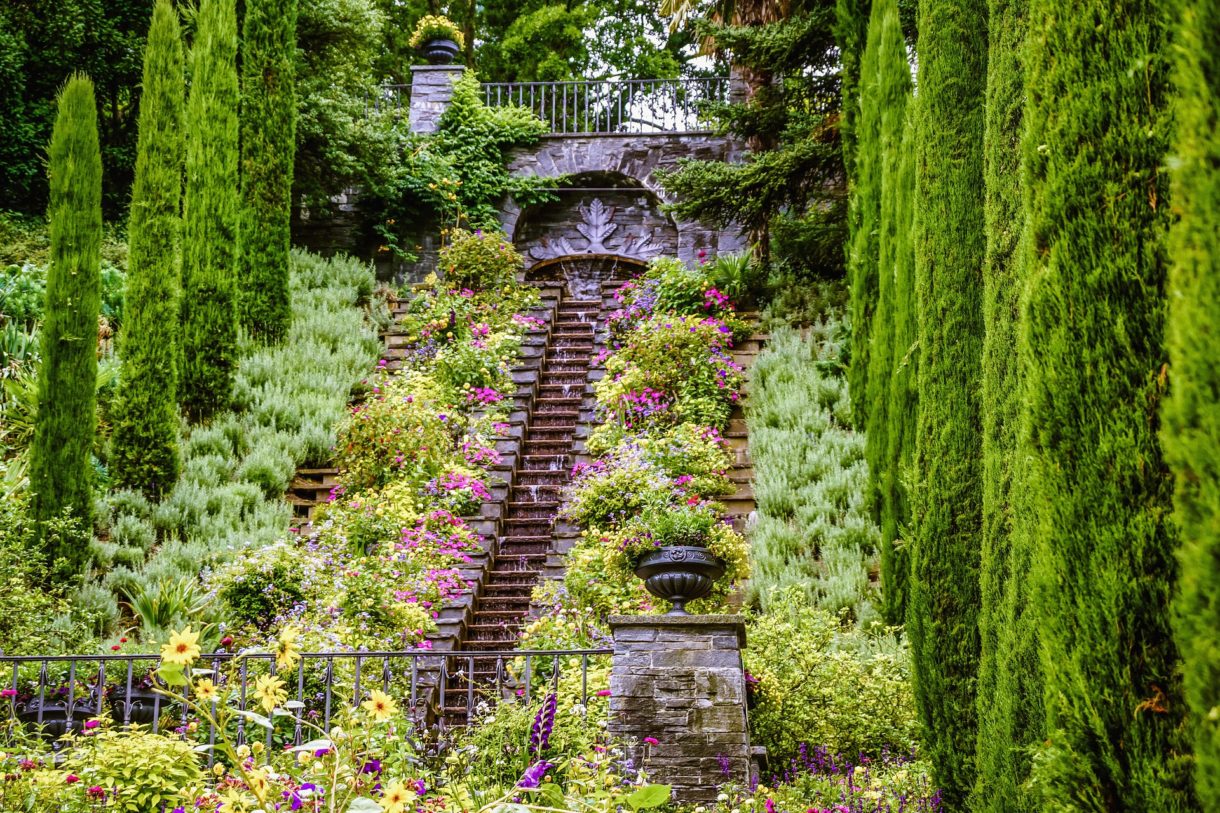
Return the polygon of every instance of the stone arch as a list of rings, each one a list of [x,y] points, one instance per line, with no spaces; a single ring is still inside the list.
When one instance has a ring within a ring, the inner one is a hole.
[[[602,178],[611,186],[626,190],[620,195],[635,195],[672,225],[672,233],[660,217],[652,217],[653,244],[661,244],[661,251],[691,262],[703,251],[712,254],[742,250],[746,243],[739,229],[715,230],[698,223],[677,221],[660,207],[669,201],[656,178],[656,170],[675,168],[683,158],[706,160],[740,160],[745,151],[733,139],[707,134],[639,134],[621,135],[550,136],[542,138],[536,146],[514,151],[507,167],[516,176]],[[530,251],[530,241],[540,239],[536,229],[547,216],[541,206],[524,209],[510,198],[501,205],[501,226],[518,247]],[[568,208],[567,224],[552,210],[554,225],[573,229],[585,216],[578,206],[591,207],[599,193],[589,193],[582,201],[575,191],[561,193],[561,203],[548,205]],[[622,250],[609,252],[638,258],[648,253]],[[578,240],[576,247],[589,254],[590,246]],[[601,199],[603,206],[614,206],[613,200]],[[530,264],[546,258],[531,257]],[[556,243],[565,235],[556,233]],[[603,186],[587,182],[585,186]]]

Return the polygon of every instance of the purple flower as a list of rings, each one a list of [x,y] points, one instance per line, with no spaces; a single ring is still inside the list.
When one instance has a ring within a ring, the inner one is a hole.
[[[382,769],[380,761],[376,759],[373,759],[366,762],[361,769],[361,773],[370,774],[380,774]]]
[[[552,767],[551,763],[544,761],[539,761],[526,770],[517,786],[524,789],[537,788],[540,784],[546,773]]]
[[[553,728],[557,706],[557,694],[552,691],[547,697],[536,715],[531,731],[529,747],[529,754],[536,755],[547,748]]]

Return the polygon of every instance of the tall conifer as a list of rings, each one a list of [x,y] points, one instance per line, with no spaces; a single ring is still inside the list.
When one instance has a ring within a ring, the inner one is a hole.
[[[1051,805],[1112,812],[1189,810],[1177,747],[1184,706],[1176,680],[1177,656],[1170,632],[1170,595],[1176,576],[1171,481],[1157,439],[1157,412],[1167,384],[1164,334],[1168,176],[1161,171],[1169,142],[1167,18],[1159,4],[1138,0],[1078,0],[1067,14],[1060,0],[1030,0],[1023,166],[1027,244],[1022,330],[1029,471],[1020,478],[1036,516],[1033,595],[1043,666],[1046,729],[1031,773],[1042,810]]]
[[[852,329],[848,381],[855,426],[863,430],[868,424],[868,381],[873,317],[878,305],[878,237],[881,189],[881,111],[879,103],[878,66],[879,36],[869,35],[860,61],[858,117],[855,126],[855,160],[850,189],[850,206],[848,270]],[[881,24],[870,21],[869,28],[878,32]],[[872,19],[877,20],[879,4],[874,4]],[[870,495],[870,504],[875,512],[875,495]]]
[[[891,377],[888,393],[885,469],[884,486],[889,497],[881,523],[882,541],[881,557],[883,612],[889,623],[901,624],[906,617],[909,594],[910,557],[906,541],[911,535],[911,475],[914,459],[918,399],[917,374],[919,358],[915,285],[914,236],[916,232],[914,134],[918,98],[910,98],[905,105],[898,169],[894,192],[897,199],[894,207],[897,236],[895,267]]]
[[[902,150],[906,107],[911,91],[910,70],[896,0],[875,0],[869,34],[870,48],[875,48],[875,94],[864,102],[877,108],[879,119],[877,154],[873,159],[879,167],[878,263],[877,304],[873,318],[867,378],[868,415],[866,445],[874,507],[882,528],[882,568],[887,572],[885,588],[895,593],[886,599],[887,606],[902,606],[904,585],[897,570],[901,565],[894,546],[898,534],[899,482],[896,462],[891,457],[889,408],[896,364],[902,361],[896,353],[898,295],[897,274],[902,250],[910,251],[909,192],[902,184],[914,183],[907,171]]]
[[[1167,336],[1170,365],[1170,396],[1166,404],[1163,441],[1176,478],[1176,517],[1181,539],[1181,578],[1176,617],[1176,637],[1183,659],[1184,684],[1195,756],[1195,785],[1202,809],[1220,811],[1220,499],[1220,143],[1220,1],[1182,2],[1178,7],[1179,34],[1176,46],[1177,136],[1173,160],[1173,207],[1182,214],[1171,233],[1171,266],[1169,271]]]
[[[982,397],[984,489],[980,635],[978,782],[972,801],[973,810],[998,812],[1033,810],[1021,788],[1029,772],[1029,752],[1042,730],[1042,702],[1036,628],[1029,605],[1029,573],[1035,537],[1020,478],[1023,474],[1019,449],[1022,381],[1019,357],[1019,314],[1024,269],[1020,255],[1023,218],[1020,161],[1024,106],[1023,54],[1028,0],[990,0],[990,33],[985,143],[987,255],[984,270],[984,343]]]
[[[96,421],[97,341],[100,306],[101,164],[93,83],[82,74],[70,77],[60,94],[49,154],[49,186],[50,256],[41,339],[42,360],[38,372],[38,404],[29,470],[33,517],[40,524],[68,512],[88,526],[92,516],[91,459]],[[63,558],[66,573],[78,573],[86,554],[84,547],[57,536],[64,542],[45,552],[51,563]]]
[[[918,109],[916,129],[916,204],[919,214],[915,248],[919,346],[918,410],[915,464],[919,477],[911,552],[909,623],[916,702],[934,775],[951,807],[960,807],[973,784],[976,723],[974,690],[978,664],[979,563],[981,534],[981,443],[979,394],[982,346],[982,266],[985,252],[982,141],[987,59],[987,12],[985,0],[922,0],[920,7]]]
[[[177,444],[178,426],[177,375],[180,335],[179,311],[181,266],[180,247],[183,152],[184,59],[178,17],[170,0],[157,0],[146,46],[140,110],[138,146],[129,225],[129,263],[125,295],[126,318],[119,348],[123,363],[121,386],[115,412],[112,439],[111,470],[116,486],[140,490],[156,500],[176,482],[179,462]]]
[[[186,180],[184,204],[182,325],[183,346],[179,396],[185,410],[194,419],[204,419],[229,405],[237,350],[237,312],[236,303],[237,244],[240,201],[238,186],[238,85],[236,67],[236,25],[234,0],[202,0],[199,7],[195,36],[191,51],[191,87],[186,110]]]
[[[295,145],[296,102],[294,92],[294,70],[296,47],[296,0],[247,0],[242,37],[241,184],[243,202],[240,265],[242,323],[250,335],[270,344],[285,337],[291,318],[289,283],[290,214]]]

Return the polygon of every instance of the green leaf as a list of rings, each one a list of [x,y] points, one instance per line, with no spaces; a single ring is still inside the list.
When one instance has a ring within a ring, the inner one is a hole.
[[[188,682],[183,666],[179,664],[169,663],[162,663],[157,670],[157,674],[160,679],[168,685],[177,687],[186,686]]]
[[[315,739],[290,749],[295,752],[300,752],[307,751],[311,752],[323,749],[329,749],[333,747],[333,743],[328,739]]]
[[[271,721],[266,717],[247,710],[248,711],[238,711],[239,716],[241,716],[265,728],[270,729],[273,727]]]
[[[378,802],[366,797],[352,799],[347,809],[347,813],[381,813],[382,807]]]
[[[657,807],[666,803],[670,800],[671,792],[671,787],[667,785],[650,784],[642,787],[627,796],[625,802],[635,811]]]
[[[550,807],[562,807],[565,802],[564,794],[558,785],[551,783],[545,783],[539,788],[542,803]]]

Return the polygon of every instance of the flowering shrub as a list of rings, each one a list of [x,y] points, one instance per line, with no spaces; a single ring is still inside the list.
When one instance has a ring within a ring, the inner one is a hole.
[[[605,359],[606,376],[594,386],[600,414],[608,422],[613,421],[628,429],[643,430],[656,426],[670,426],[685,422],[718,427],[726,424],[744,381],[741,368],[731,357],[733,329],[717,319],[659,314],[635,327]]]
[[[798,752],[770,781],[751,790],[726,788],[711,809],[715,813],[728,813],[731,809],[744,813],[940,813],[943,809],[940,793],[930,781],[930,766],[908,754],[883,753],[877,757],[859,756],[850,757],[838,756],[824,746],[812,747],[802,744]]]
[[[798,755],[803,742],[815,742],[835,753],[880,757],[883,753],[910,753],[916,742],[917,726],[905,645],[898,642],[893,630],[879,625],[865,631],[843,625],[843,618],[816,607],[799,589],[786,589],[774,597],[767,614],[755,617],[750,629],[750,646],[744,653],[746,667],[757,680],[758,704],[751,713],[751,729],[758,743],[767,747],[770,757],[783,763]]]
[[[417,22],[409,41],[410,47],[418,49],[431,40],[444,39],[453,41],[461,48],[464,44],[464,38],[460,29],[450,20],[446,17],[441,15],[426,15]]]
[[[448,244],[441,249],[438,264],[446,283],[454,289],[469,288],[476,290],[501,289],[514,283],[516,274],[523,269],[523,259],[503,233],[478,230],[471,232],[458,229],[450,233]]]

